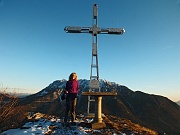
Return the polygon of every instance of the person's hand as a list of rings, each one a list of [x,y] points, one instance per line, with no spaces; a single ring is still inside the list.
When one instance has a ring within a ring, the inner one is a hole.
[[[67,94],[68,92],[66,89],[65,93]]]

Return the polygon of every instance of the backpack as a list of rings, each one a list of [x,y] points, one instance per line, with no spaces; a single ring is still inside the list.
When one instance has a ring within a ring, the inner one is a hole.
[[[63,90],[60,95],[59,97],[60,101],[60,102],[66,99],[67,95],[65,92],[65,90]]]

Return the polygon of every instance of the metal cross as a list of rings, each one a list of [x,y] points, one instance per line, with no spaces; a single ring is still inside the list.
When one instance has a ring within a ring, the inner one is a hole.
[[[100,34],[112,34],[121,35],[126,31],[122,28],[102,28],[98,27],[98,11],[97,4],[94,4],[93,7],[92,25],[92,27],[82,27],[68,26],[64,28],[64,31],[67,33],[87,33],[92,34],[92,59],[91,63],[90,80],[90,88],[89,92],[100,92],[99,72],[98,65],[98,59],[97,42],[97,35]],[[92,96],[88,96],[88,103],[87,114],[89,114],[90,108],[90,102],[95,100],[90,97]],[[94,72],[96,73],[93,73]]]

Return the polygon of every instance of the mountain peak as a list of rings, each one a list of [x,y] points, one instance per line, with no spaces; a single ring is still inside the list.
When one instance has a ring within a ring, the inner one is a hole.
[[[47,87],[51,88],[60,88],[58,89],[64,88],[67,81],[66,79],[61,79],[63,80],[57,80],[52,83]],[[123,86],[117,83],[108,81],[104,79],[100,79],[100,87],[103,88],[105,84],[106,85],[114,87]],[[78,81],[80,86],[85,86],[82,88],[89,88],[90,80],[84,79],[79,79]]]

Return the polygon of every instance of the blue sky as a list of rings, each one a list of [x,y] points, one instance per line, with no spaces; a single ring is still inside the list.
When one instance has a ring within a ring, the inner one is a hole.
[[[111,0],[59,0],[0,0],[0,88],[6,87],[14,89],[19,92],[37,92],[44,88],[54,81],[62,79],[68,79],[70,72],[77,72],[79,79],[89,79],[90,73],[92,36],[89,34],[70,34],[64,32],[64,26],[79,26],[88,27],[92,26],[92,12],[93,4],[98,4],[98,27],[108,27],[123,28],[127,31],[122,35],[98,35],[98,52],[100,79],[103,79],[124,85],[135,91],[138,90],[151,94],[155,94],[165,96],[174,101],[180,100],[180,23],[180,0]]]

